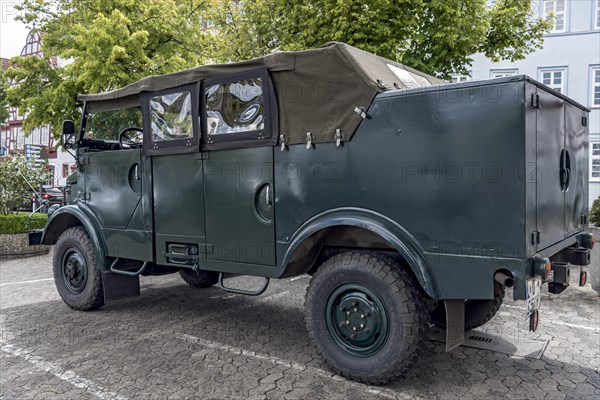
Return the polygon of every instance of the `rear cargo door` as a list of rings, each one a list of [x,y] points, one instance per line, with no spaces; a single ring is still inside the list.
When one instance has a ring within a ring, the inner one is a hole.
[[[564,166],[567,171],[567,180],[564,186],[565,206],[565,237],[570,236],[582,230],[585,222],[583,217],[587,214],[588,204],[588,163],[587,118],[586,112],[569,103],[565,103],[565,137]]]
[[[562,240],[565,234],[565,194],[561,186],[561,168],[564,157],[565,131],[565,101],[543,90],[535,88],[532,99],[532,106],[537,107],[536,114],[537,125],[536,130],[537,158],[536,172],[537,182],[537,234],[539,238],[538,251]],[[562,175],[564,180],[565,174],[564,169]],[[535,97],[539,95],[539,101]]]

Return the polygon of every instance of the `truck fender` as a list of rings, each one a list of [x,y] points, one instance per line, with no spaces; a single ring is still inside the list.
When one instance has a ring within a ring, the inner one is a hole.
[[[98,265],[101,269],[107,269],[108,265],[106,260],[107,248],[99,223],[94,217],[83,211],[79,206],[67,205],[61,207],[52,214],[46,224],[42,235],[41,244],[48,245],[54,245],[62,233],[68,229],[75,226],[83,226],[95,246]]]
[[[422,247],[414,237],[403,227],[384,215],[371,210],[351,207],[346,207],[326,211],[313,217],[302,225],[294,234],[289,241],[289,245],[284,255],[282,265],[286,268],[294,253],[308,237],[323,229],[336,226],[352,226],[368,230],[382,238],[404,258],[412,270],[424,291],[433,298],[438,298],[439,292],[435,280],[424,255]]]

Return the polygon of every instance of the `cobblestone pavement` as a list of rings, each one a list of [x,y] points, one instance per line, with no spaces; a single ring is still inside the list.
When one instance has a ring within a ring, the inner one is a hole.
[[[524,304],[507,298],[500,312],[486,327],[512,342],[533,338],[550,341],[541,360],[520,358],[495,352],[462,347],[446,354],[441,343],[429,341],[419,362],[406,377],[383,387],[369,386],[349,381],[334,375],[323,366],[308,341],[302,314],[304,292],[310,278],[306,276],[273,282],[267,293],[255,298],[228,294],[216,288],[196,289],[188,286],[176,275],[142,278],[142,293],[140,297],[112,303],[98,311],[84,313],[71,310],[60,299],[54,286],[49,256],[2,262],[0,266],[0,399],[71,399],[264,399],[484,399],[600,399],[600,296],[589,287],[581,288],[573,285],[559,296],[543,294],[540,328],[536,334],[528,334]],[[246,284],[248,279],[235,278],[229,284]]]

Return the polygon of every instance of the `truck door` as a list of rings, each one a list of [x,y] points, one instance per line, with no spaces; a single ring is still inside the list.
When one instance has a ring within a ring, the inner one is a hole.
[[[203,81],[201,92],[202,147],[205,151],[204,166],[205,219],[206,227],[207,259],[211,260],[260,265],[276,265],[275,242],[273,167],[273,146],[277,140],[277,109],[271,80],[267,70],[261,69],[214,79]]]
[[[98,219],[106,239],[110,256],[144,260],[151,254],[147,251],[149,247],[145,243],[147,231],[145,225],[142,201],[143,179],[144,167],[142,162],[141,149],[125,149],[121,150],[111,150],[85,153],[83,160],[85,187],[85,202],[87,206]]]
[[[565,199],[565,238],[582,230],[584,225],[584,215],[587,214],[588,204],[588,143],[586,139],[588,136],[587,117],[587,113],[569,103],[565,103],[565,139],[564,166],[567,171],[567,180],[564,191]]]
[[[548,247],[582,230],[585,223],[588,204],[588,170],[587,115],[585,111],[553,94],[541,89],[535,89],[534,95],[540,96],[536,112],[537,176],[537,229],[540,239],[537,245],[538,250]]]
[[[537,96],[539,96],[539,107],[536,111],[537,129],[536,135],[537,153],[536,175],[537,179],[537,230],[539,234],[538,250],[545,248],[563,239],[565,230],[564,205],[564,192],[561,186],[561,173],[564,180],[566,175],[565,171],[561,169],[562,161],[564,157],[565,127],[564,115],[565,101],[541,89],[537,89]]]
[[[213,249],[206,255],[209,259],[252,264],[275,265],[273,186],[273,147],[268,147],[214,151],[210,152],[210,158],[204,162],[204,171],[206,223],[206,243]]]

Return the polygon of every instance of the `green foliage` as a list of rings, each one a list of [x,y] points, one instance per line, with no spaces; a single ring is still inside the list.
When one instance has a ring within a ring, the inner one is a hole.
[[[141,108],[125,108],[127,109],[112,110],[93,113],[89,114],[86,123],[86,133],[93,133],[93,139],[115,140],[118,139],[120,132],[126,128],[133,127],[142,128],[142,117]]]
[[[495,61],[502,59],[519,60],[542,45],[544,32],[551,26],[551,22],[534,18],[529,1],[517,0],[498,0],[490,6],[488,0],[373,0],[368,2],[359,0],[258,0],[243,3],[243,11],[230,0],[214,0],[215,4],[210,15],[218,30],[216,59],[220,61],[236,61],[264,54],[276,50],[297,50],[319,46],[329,41],[342,41],[388,58],[402,62],[417,69],[445,78],[452,72],[465,72],[473,53],[482,52]]]
[[[55,134],[60,134],[62,119],[78,119],[79,111],[74,103],[78,93],[95,93],[119,88],[149,75],[168,73],[204,63],[238,61],[264,55],[276,50],[299,50],[316,47],[333,40],[347,43],[446,79],[452,71],[465,73],[474,53],[481,52],[495,61],[502,59],[519,60],[542,45],[543,33],[550,27],[551,22],[534,18],[528,0],[497,0],[492,5],[486,0],[257,0],[240,2],[231,0],[122,0],[100,1],[65,0],[25,0],[18,5],[22,21],[44,32],[43,45],[44,57],[16,57],[11,61],[16,66],[7,70],[4,76],[19,83],[18,87],[7,89],[7,101],[25,115],[24,128],[27,133],[39,125],[51,125]],[[215,21],[215,28],[205,31],[202,21]],[[64,61],[57,67],[52,67],[50,62],[55,55]]]
[[[206,56],[211,48],[211,35],[204,32],[200,23],[201,12],[205,6],[205,0],[189,0],[184,2],[173,0],[121,0],[101,1],[61,0],[26,0],[18,5],[22,21],[44,32],[43,47],[44,57],[16,57],[11,60],[15,66],[6,71],[5,75],[19,83],[18,88],[8,90],[9,103],[20,108],[21,114],[27,113],[24,123],[24,131],[29,132],[37,126],[50,124],[56,136],[60,133],[63,118],[77,120],[78,110],[75,105],[76,95],[80,93],[94,93],[118,88],[149,75],[173,72],[207,62]],[[51,68],[51,56],[57,56],[66,61],[57,67]]]
[[[10,157],[0,159],[0,214],[8,214],[31,199],[33,192],[29,185],[33,186],[37,190],[42,183],[50,178],[50,174],[46,169],[44,164],[29,162],[23,155],[13,155]]]
[[[35,213],[29,218],[30,213],[22,212],[18,213],[5,215],[0,214],[0,234],[14,234],[27,233],[31,230],[44,228],[48,218],[48,215],[43,213]]]
[[[0,125],[6,122],[9,117],[9,107],[6,96],[6,91],[8,87],[8,82],[5,78],[0,75]]]
[[[589,221],[595,225],[600,227],[600,197],[598,197],[593,203],[593,204],[590,210],[589,217]]]

